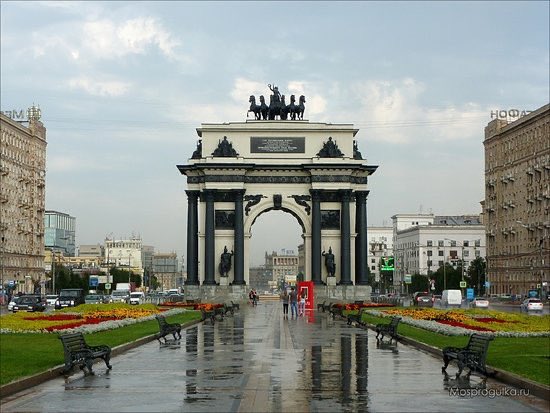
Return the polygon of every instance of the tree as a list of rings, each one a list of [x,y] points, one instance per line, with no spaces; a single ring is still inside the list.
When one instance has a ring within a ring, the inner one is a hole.
[[[441,266],[436,271],[431,274],[431,277],[435,279],[435,291],[440,294],[444,288],[444,279],[446,276],[446,289],[460,289],[460,281],[462,281],[462,274],[460,265],[456,270],[450,263],[445,263],[445,270],[443,266]]]
[[[430,291],[430,285],[428,277],[426,275],[418,274],[414,274],[411,279],[411,283],[409,286],[408,290],[410,294],[414,294],[415,292],[424,291]]]
[[[476,257],[476,259],[471,262],[468,271],[468,276],[470,281],[469,286],[474,288],[475,292],[477,296],[485,295],[486,268],[486,261],[481,257]]]

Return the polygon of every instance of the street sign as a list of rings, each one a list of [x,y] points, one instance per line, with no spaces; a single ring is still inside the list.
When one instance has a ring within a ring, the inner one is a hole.
[[[106,290],[110,290],[111,288],[111,283],[105,283],[105,288]]]
[[[485,283],[485,287],[488,288],[489,288],[491,284],[490,285],[490,281],[486,281]]]
[[[467,288],[466,293],[466,298],[469,300],[473,300],[474,298],[474,289],[472,288]]]
[[[98,277],[96,276],[90,276],[89,281],[89,286],[92,287],[97,287],[98,285]]]
[[[460,281],[460,288],[466,288],[467,284],[467,282],[465,281]]]
[[[410,274],[406,274],[405,276],[404,274],[404,280],[405,284],[411,284],[412,282],[412,276]]]

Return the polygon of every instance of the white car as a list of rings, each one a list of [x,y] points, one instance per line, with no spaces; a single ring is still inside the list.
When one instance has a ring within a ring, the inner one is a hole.
[[[13,307],[17,304],[20,299],[20,296],[13,296],[8,304],[8,308],[7,306],[8,311],[13,311]]]
[[[133,292],[131,293],[130,294],[129,303],[133,305],[141,304],[143,302],[144,298],[145,297],[143,292]]]
[[[46,295],[46,302],[47,306],[54,306],[56,301],[57,300],[59,296],[57,295]]]
[[[543,304],[541,300],[537,298],[528,298],[522,302],[520,309],[523,311],[543,311]]]
[[[488,308],[489,306],[489,302],[487,299],[481,298],[476,298],[471,302],[472,307],[479,308]]]

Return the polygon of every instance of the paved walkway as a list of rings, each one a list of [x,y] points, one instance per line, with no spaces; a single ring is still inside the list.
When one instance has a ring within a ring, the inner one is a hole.
[[[442,360],[400,343],[379,348],[373,332],[349,326],[340,319],[332,320],[328,314],[315,311],[297,319],[283,319],[279,302],[261,302],[256,308],[245,305],[235,315],[213,325],[208,322],[188,328],[179,342],[161,346],[155,341],[133,349],[112,359],[113,370],[109,372],[101,361],[93,366],[97,375],[85,377],[79,370],[66,381],[60,377],[2,400],[1,412],[203,412],[338,412],[342,411],[397,412],[523,412],[548,411],[547,403],[532,396],[519,396],[520,390],[491,380],[487,381],[487,390],[449,390],[449,385],[458,387],[457,381],[446,382],[441,372]],[[481,381],[473,375],[469,383],[475,388]],[[451,374],[456,371],[456,367],[448,367]]]

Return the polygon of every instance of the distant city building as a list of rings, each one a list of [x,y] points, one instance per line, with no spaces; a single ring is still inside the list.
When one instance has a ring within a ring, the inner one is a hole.
[[[63,255],[70,256],[75,256],[75,229],[76,219],[68,214],[61,212],[49,210],[46,210],[44,216],[44,225],[45,237],[44,235],[45,248],[48,249],[63,253]]]
[[[178,264],[177,253],[155,253],[152,258],[152,271],[160,285],[160,290],[167,290],[182,287],[184,281],[180,279],[182,273],[178,271],[179,264]]]
[[[485,129],[485,198],[483,202],[487,240],[488,279],[491,294],[525,295],[530,290],[543,288],[548,293],[550,241],[550,105],[546,105],[511,123],[501,119],[496,119],[490,122]]]
[[[296,277],[299,272],[299,257],[294,250],[288,250],[284,249],[279,252],[273,251],[270,255],[265,251],[265,269],[271,274],[271,281],[279,282],[279,280],[288,280]]]
[[[28,128],[0,113],[0,279],[0,286],[8,286],[16,292],[32,292],[39,291],[45,280],[44,261],[44,221],[45,199],[46,141],[46,129],[40,121],[40,110],[34,106],[27,111]]]
[[[428,276],[432,272],[448,263],[456,267],[461,264],[464,271],[468,270],[470,264],[476,257],[486,257],[485,228],[479,215],[445,216],[436,216],[432,214],[397,214],[392,217],[393,223],[393,251],[395,268],[393,282],[395,290],[399,292],[404,292],[404,275],[420,274]]]
[[[108,267],[114,266],[124,270],[129,268],[132,273],[143,277],[142,252],[142,242],[141,238],[131,238],[126,240],[106,239],[105,242],[105,259]]]
[[[393,257],[393,227],[374,227],[367,227],[368,245],[368,262],[370,274],[375,277],[374,278],[375,283],[380,281],[380,262],[382,257]]]
[[[88,257],[93,258],[91,257],[103,258],[105,255],[105,249],[103,245],[99,244],[91,245],[81,244],[78,248],[78,256],[81,257]]]

